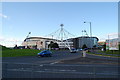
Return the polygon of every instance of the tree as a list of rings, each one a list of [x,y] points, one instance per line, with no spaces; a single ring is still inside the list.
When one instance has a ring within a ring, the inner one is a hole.
[[[87,48],[86,44],[85,43],[82,47],[82,49]]]
[[[95,48],[96,48],[96,45],[92,46]]]
[[[120,50],[120,42],[118,43],[119,47],[119,52]]]
[[[48,44],[48,48],[59,48],[59,45],[58,44],[51,41],[49,45]]]
[[[15,49],[17,49],[18,48],[16,44],[14,48]]]
[[[104,51],[106,51],[106,42],[103,46]]]
[[[52,48],[59,48],[58,44],[57,43],[53,43]]]
[[[52,40],[48,46],[48,48],[52,48],[54,42]]]

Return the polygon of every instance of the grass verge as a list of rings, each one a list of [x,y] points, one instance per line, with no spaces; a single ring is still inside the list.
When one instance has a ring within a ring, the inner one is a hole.
[[[11,49],[9,50],[2,50],[2,57],[12,57],[25,56],[36,56],[38,52],[39,54],[40,50],[28,49]],[[1,57],[1,56],[0,55],[0,57]]]
[[[99,55],[99,56],[107,56],[107,57],[119,57],[120,58],[120,54],[119,51],[114,51],[113,53],[112,51],[105,51],[104,53],[103,51],[97,51],[96,53],[93,53],[93,52],[87,52],[89,54]],[[116,55],[113,55],[116,54]],[[96,54],[96,53],[98,53]]]

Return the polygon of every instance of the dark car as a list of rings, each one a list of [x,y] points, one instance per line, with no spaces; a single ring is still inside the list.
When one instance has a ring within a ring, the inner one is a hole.
[[[44,50],[37,54],[38,57],[51,57],[52,56],[52,52],[48,50]]]
[[[88,48],[84,48],[84,51],[88,50]]]
[[[84,49],[77,49],[77,51],[82,51]]]
[[[70,50],[71,53],[76,53],[77,51],[77,50],[73,48],[73,49]]]

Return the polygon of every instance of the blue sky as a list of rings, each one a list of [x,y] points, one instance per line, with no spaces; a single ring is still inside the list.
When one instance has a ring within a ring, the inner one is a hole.
[[[107,36],[108,34],[112,35],[112,38],[117,32],[118,34],[118,3],[116,2],[3,2],[2,5],[2,12],[0,12],[0,16],[2,19],[2,31],[1,44],[5,44],[4,45],[9,43],[12,45],[16,43],[19,44],[25,39],[29,31],[32,34],[29,36],[44,36],[59,29],[61,23],[64,24],[64,28],[72,34],[76,35],[76,37],[82,36],[82,30],[86,30],[89,36],[90,31],[89,33],[90,28],[89,24],[85,24],[84,21],[93,23],[92,24],[92,35],[97,37],[102,41],[108,38]],[[3,40],[8,42],[3,42]]]

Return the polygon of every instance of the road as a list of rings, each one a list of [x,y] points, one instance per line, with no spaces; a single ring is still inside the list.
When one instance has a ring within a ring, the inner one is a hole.
[[[77,53],[69,53],[69,51],[55,51],[52,57],[45,57],[39,58],[35,56],[21,57],[13,57],[3,58],[3,74],[3,78],[118,78],[119,75],[118,70],[119,66],[118,65],[118,58],[103,57],[101,56],[87,55],[87,57],[85,58],[83,58],[81,52]]]
[[[5,63],[5,62],[8,63],[32,63],[36,64],[43,63],[48,63],[56,61],[64,60],[77,58],[81,56],[81,53],[71,53],[68,51],[54,51],[52,57],[43,57],[39,58],[35,56],[31,56],[21,57],[5,57],[1,60]]]

